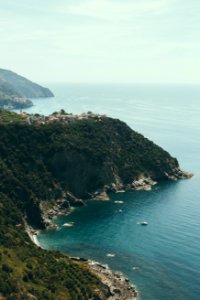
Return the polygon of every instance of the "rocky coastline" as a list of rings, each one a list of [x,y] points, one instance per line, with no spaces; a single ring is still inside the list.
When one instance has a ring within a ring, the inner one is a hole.
[[[154,186],[158,184],[159,180],[154,179],[149,176],[147,177],[142,175],[136,179],[133,180],[132,183],[123,185],[119,179],[116,183],[112,183],[109,185],[105,185],[104,188],[100,189],[92,194],[91,195],[91,200],[104,201],[108,201],[110,200],[109,193],[115,193],[133,191],[151,191],[153,187]],[[182,171],[181,169],[177,168],[172,171],[169,173],[165,172],[165,179],[169,180],[176,181],[179,179],[189,179],[193,177],[193,174],[188,172]]]
[[[39,209],[41,218],[41,222],[44,226],[43,230],[44,229],[57,229],[57,225],[52,221],[59,216],[68,214],[76,207],[80,207],[84,206],[87,202],[91,200],[98,201],[110,201],[110,194],[115,193],[133,191],[151,191],[154,186],[158,184],[159,180],[152,179],[150,176],[146,177],[142,175],[138,178],[133,180],[131,184],[123,185],[118,179],[117,183],[111,183],[110,185],[106,185],[102,188],[90,194],[86,200],[83,200],[76,197],[70,192],[62,192],[62,197],[55,200],[49,202],[45,201],[41,201],[39,205]],[[177,168],[175,171],[174,169],[172,174],[165,173],[166,179],[176,181],[179,179],[189,179],[194,175],[191,173],[185,172]],[[35,228],[36,230],[42,228]]]
[[[92,260],[78,257],[68,257],[72,260],[77,263],[85,265],[90,269],[90,271],[100,279],[102,284],[101,289],[103,292],[103,297],[95,300],[105,299],[110,300],[134,300],[138,299],[139,293],[135,286],[131,283],[127,277],[125,277],[123,273],[119,272],[115,272],[111,270],[108,266]],[[32,242],[38,247],[42,248],[37,239],[38,230],[35,230],[26,224],[26,230]],[[100,292],[101,295],[101,291]]]
[[[92,260],[76,257],[70,257],[73,261],[81,263],[88,266],[91,271],[97,276],[101,279],[101,281],[104,286],[104,291],[106,288],[107,299],[110,300],[133,300],[137,299],[139,294],[135,286],[131,284],[128,278],[124,276],[124,274],[120,272],[113,272],[108,266]]]
[[[70,257],[73,261],[87,265],[94,274],[99,277],[102,283],[102,288],[104,291],[104,295],[107,294],[106,299],[111,300],[131,300],[137,299],[139,294],[135,286],[130,283],[129,279],[124,276],[121,272],[114,272],[106,265],[88,259],[76,257]],[[52,221],[57,217],[61,215],[66,215],[70,213],[74,207],[80,207],[86,204],[82,199],[76,198],[72,193],[68,192],[62,195],[63,197],[54,201],[52,205],[47,205],[46,201],[41,202],[40,205],[41,216],[46,229],[56,230],[59,227]],[[97,191],[90,195],[88,200],[105,201],[110,201],[109,193],[116,193],[130,191],[150,191],[158,182],[150,177],[141,176],[130,184],[126,185],[121,184],[120,181],[104,186],[104,188]],[[193,174],[184,172],[177,168],[173,174],[165,174],[167,179],[171,180],[186,179],[192,178]],[[39,230],[31,227],[30,225],[26,224],[26,230],[33,243],[39,247],[41,247],[38,241],[37,237]]]

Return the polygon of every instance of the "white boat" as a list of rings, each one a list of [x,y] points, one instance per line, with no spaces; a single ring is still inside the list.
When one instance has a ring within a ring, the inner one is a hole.
[[[65,223],[61,226],[68,227],[73,227],[74,226],[74,222],[70,222],[72,223]]]
[[[115,257],[115,254],[111,253],[109,253],[108,252],[107,257]]]
[[[139,223],[142,225],[145,226],[149,225],[148,224],[148,222],[147,221],[143,221]]]

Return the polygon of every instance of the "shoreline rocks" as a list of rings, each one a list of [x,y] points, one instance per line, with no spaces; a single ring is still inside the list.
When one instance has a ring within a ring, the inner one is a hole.
[[[62,197],[56,200],[53,200],[53,204],[49,205],[48,201],[42,201],[39,208],[41,212],[41,218],[43,221],[45,228],[57,229],[57,225],[52,222],[55,218],[61,215],[66,215],[70,213],[73,207],[81,207],[85,205],[85,201],[76,197],[69,191],[65,192],[62,191]],[[132,183],[124,185],[122,183],[118,184],[112,183],[109,185],[105,185],[104,188],[100,189],[93,193],[89,195],[87,200],[102,201],[110,201],[109,193],[115,193],[133,191],[151,191],[154,186],[159,182],[149,176],[149,177],[141,175],[139,178],[133,180]],[[173,173],[169,173],[165,172],[165,179],[175,181],[179,179],[189,179],[193,177],[193,173],[184,172],[178,168],[173,170]]]
[[[58,227],[57,225],[53,223],[53,220],[57,217],[62,215],[65,216],[69,214],[72,210],[72,208],[77,207],[81,207],[85,205],[82,199],[79,199],[75,197],[72,193],[68,192],[67,193],[63,193],[62,198],[55,200],[53,200],[53,205],[51,200],[49,204],[48,201],[42,201],[40,204],[41,218],[43,221],[44,225],[46,229],[57,229]]]
[[[45,228],[48,229],[57,229],[57,225],[53,223],[53,220],[57,217],[63,215],[67,215],[70,211],[70,206],[66,199],[64,198],[56,200],[55,199],[55,204],[49,207],[48,208],[48,203],[45,201],[44,201],[40,203],[41,217],[44,223]]]
[[[130,190],[144,190],[148,191],[152,189],[152,186],[156,185],[158,183],[149,177],[143,177],[138,180],[134,180],[130,186]]]
[[[105,185],[103,189],[99,190],[92,194],[91,195],[91,200],[107,201],[111,198],[109,198],[109,193],[111,192],[115,193],[131,191],[139,191],[141,190],[148,191],[152,190],[153,186],[157,185],[159,181],[159,179],[155,180],[149,176],[141,176],[138,178],[133,180],[132,183],[124,185],[121,182],[120,185],[113,183],[109,185]],[[178,168],[173,170],[174,171],[170,173],[164,172],[165,179],[164,177],[163,179],[171,180],[175,181],[179,179],[188,179],[193,178],[194,174],[187,172],[181,170],[181,169]]]
[[[115,272],[110,269],[108,265],[102,264],[86,258],[76,257],[72,257],[68,257],[75,262],[80,263],[87,266],[93,274],[95,274],[100,280],[102,285],[101,288],[100,293],[103,293],[103,299],[112,300],[134,300],[138,299],[139,292],[136,288],[123,273],[119,272]],[[39,232],[39,230],[35,230],[25,223],[26,230],[32,242],[38,247],[42,248],[37,239],[37,235]]]
[[[114,272],[106,265],[94,261],[89,259],[85,259],[77,257],[69,257],[73,260],[77,262],[80,262],[88,266],[93,273],[99,277],[102,283],[106,289],[107,291],[107,299],[110,300],[134,300],[138,298],[138,292],[135,286],[132,285],[127,277],[124,276],[123,273],[119,272]]]
[[[88,195],[88,197],[85,201],[76,197],[72,193],[68,191],[64,191],[60,188],[59,190],[51,191],[50,200],[48,201],[41,201],[36,209],[39,221],[34,224],[30,223],[31,226],[36,229],[50,229],[57,230],[57,225],[52,221],[57,217],[61,215],[67,215],[71,212],[73,207],[83,207],[88,200],[101,201],[109,201],[110,199],[109,193],[115,193],[133,191],[151,191],[154,186],[159,183],[159,179],[156,180],[150,176],[143,176],[142,174],[135,179],[129,184],[124,185],[120,182],[114,183],[114,182],[104,186],[103,188],[96,191]],[[165,171],[163,180],[171,180],[175,181],[179,179],[188,179],[192,178],[193,174],[183,171],[177,168],[168,173]],[[27,219],[29,217],[27,214]]]
[[[182,169],[177,168],[175,169],[173,169],[173,173],[169,173],[165,172],[165,175],[167,179],[177,181],[175,180],[182,179],[189,179],[193,177],[195,175],[192,173],[187,172],[180,170]]]

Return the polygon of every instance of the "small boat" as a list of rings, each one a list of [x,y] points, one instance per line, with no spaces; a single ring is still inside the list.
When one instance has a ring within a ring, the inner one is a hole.
[[[109,253],[108,252],[107,257],[115,257],[115,254],[111,253]]]
[[[124,201],[120,201],[116,200],[117,201],[113,201],[115,202],[113,203],[120,204],[124,203]]]
[[[147,221],[143,221],[139,223],[141,224],[139,225],[147,226],[148,224],[148,222]]]
[[[70,222],[72,223],[65,223],[61,226],[68,227],[73,227],[74,226],[74,222]]]

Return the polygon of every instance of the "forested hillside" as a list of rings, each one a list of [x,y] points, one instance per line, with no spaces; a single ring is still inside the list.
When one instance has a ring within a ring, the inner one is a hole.
[[[73,263],[67,258],[58,253],[48,252],[38,248],[31,243],[25,231],[25,221],[35,228],[45,228],[40,202],[54,202],[59,199],[67,198],[68,191],[79,198],[87,199],[98,189],[108,188],[113,184],[127,185],[142,175],[158,180],[167,179],[166,173],[175,176],[178,168],[178,162],[165,151],[138,133],[134,131],[121,121],[105,117],[101,119],[94,119],[78,121],[71,124],[60,124],[29,125],[21,116],[14,113],[2,111],[0,116],[0,231],[1,244],[0,249],[1,264],[0,275],[0,295],[6,299],[92,299],[105,299],[105,290],[99,280],[89,272],[87,268]]]

